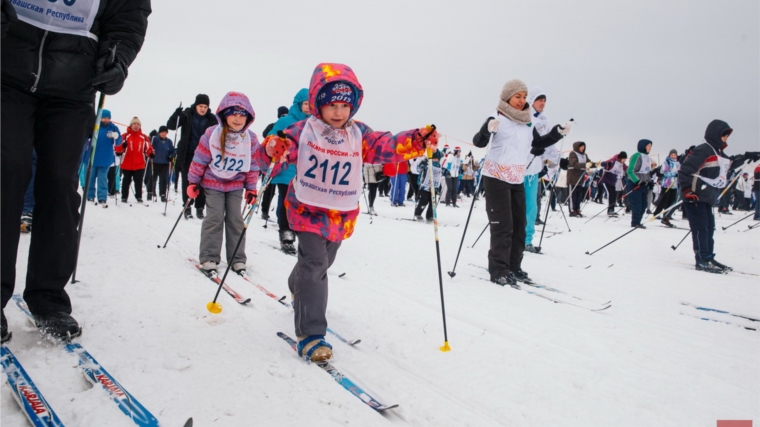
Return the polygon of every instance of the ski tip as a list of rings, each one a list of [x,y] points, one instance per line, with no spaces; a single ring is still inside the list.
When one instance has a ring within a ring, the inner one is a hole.
[[[183,426],[184,427],[193,427],[193,419],[191,416],[185,423]]]
[[[345,276],[346,274],[345,272],[338,275],[340,276],[337,277],[341,278]]]
[[[354,346],[360,343],[361,343],[361,339],[354,339],[356,340],[348,341],[348,345],[353,347]]]
[[[392,404],[394,405],[387,406],[383,406],[376,408],[375,407],[376,411],[381,413],[388,410],[397,408],[400,406],[397,404]]]
[[[243,304],[249,304],[251,302],[251,298],[248,298],[241,303]]]

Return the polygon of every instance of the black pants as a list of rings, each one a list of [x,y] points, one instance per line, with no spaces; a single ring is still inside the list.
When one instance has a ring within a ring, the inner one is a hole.
[[[144,169],[135,170],[131,171],[122,169],[122,185],[121,196],[122,200],[128,200],[130,191],[130,185],[134,179],[134,190],[135,196],[137,200],[142,200],[142,184],[145,171]]]
[[[628,196],[626,199],[630,205],[632,217],[631,222],[632,227],[640,224],[647,207],[647,197],[648,189],[644,183],[637,185],[630,181],[627,188],[628,192]]]
[[[390,177],[387,177],[378,183],[378,188],[381,196],[385,196],[387,197],[389,196],[391,184],[390,183],[391,180]]]
[[[472,179],[463,179],[461,183],[461,188],[464,193],[467,197],[471,197],[473,195],[474,191],[474,180]]]
[[[676,188],[667,188],[663,189],[659,197],[655,202],[656,209],[652,215],[656,216],[661,212],[668,209],[672,205],[676,202],[678,195]],[[671,218],[675,210],[675,208],[666,214],[666,218]]]
[[[524,184],[510,184],[491,177],[483,177],[485,191],[486,209],[490,225],[491,242],[488,255],[489,261],[489,270],[492,281],[504,276],[509,272],[516,272],[521,270],[526,233],[526,206]]]
[[[168,183],[169,173],[169,164],[153,164],[153,174],[151,182],[148,191],[153,194],[155,194],[155,190],[156,182],[159,181],[159,196],[166,196],[167,194]]]
[[[180,170],[182,181],[182,195],[183,205],[186,204],[188,199],[187,194],[187,188],[190,184],[188,180],[188,172],[190,165],[190,161],[189,163],[184,164],[181,171]],[[206,198],[204,193],[202,190],[196,199],[190,203],[190,206],[194,205],[198,209],[204,209],[206,204]]]
[[[608,211],[614,211],[615,209],[615,204],[617,201],[617,192],[615,188],[615,184],[604,184],[604,189],[605,187],[608,193]]]
[[[261,207],[262,216],[268,218],[273,197],[277,188],[277,185],[268,185],[262,196],[261,203],[260,207]]]
[[[431,198],[431,194],[430,191],[420,190],[419,195],[419,199],[417,202],[414,213],[415,216],[421,215],[423,211],[427,206],[426,215],[426,219],[431,219],[433,218]]]
[[[445,204],[447,205],[451,204],[456,205],[457,201],[458,185],[459,181],[458,177],[446,177],[447,189],[447,193],[445,199]]]
[[[406,199],[412,199],[412,195],[416,202],[419,198],[419,186],[418,179],[419,175],[409,172],[407,181],[408,181],[410,185],[407,194]]]
[[[32,150],[36,149],[37,161],[35,185],[34,231],[31,236],[24,298],[33,314],[44,314],[57,311],[71,313],[71,302],[64,289],[75,267],[77,250],[77,230],[81,198],[77,192],[81,150],[88,130],[93,128],[94,116],[93,103],[35,94],[11,87],[3,82],[2,90],[0,150],[1,212],[1,255],[2,307],[6,306],[14,291],[16,275],[15,269],[20,232],[19,221],[23,209],[24,195],[32,175]]]
[[[276,185],[278,193],[278,205],[277,214],[279,231],[287,231],[291,230],[287,216],[287,210],[284,203],[289,188],[289,184],[278,184],[280,183],[274,185]]]
[[[711,206],[706,203],[700,202],[688,202],[683,204],[685,213],[692,233],[693,248],[697,262],[706,261],[714,257],[714,239],[715,221]]]
[[[154,186],[151,185],[153,182],[154,166],[152,165],[152,161],[149,160],[146,166],[143,178],[143,182],[146,188],[146,193],[147,191],[149,197],[153,196],[154,192]]]
[[[108,183],[108,195],[111,196],[115,195],[117,190],[116,185],[116,166],[111,166],[109,169],[107,177]]]
[[[369,183],[368,186],[368,201],[369,207],[373,207],[374,206],[374,202],[377,194],[379,184],[377,183]]]
[[[576,212],[580,212],[582,200],[583,200],[586,190],[586,188],[581,185],[577,185],[572,188],[571,203],[571,211]]]

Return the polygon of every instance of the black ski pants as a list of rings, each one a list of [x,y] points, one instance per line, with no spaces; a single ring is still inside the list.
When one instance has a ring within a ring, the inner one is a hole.
[[[419,175],[415,174],[410,171],[408,174],[408,179],[406,180],[410,183],[409,189],[407,193],[406,199],[412,199],[416,201],[419,199],[419,190],[420,192],[418,180]]]
[[[581,208],[582,201],[586,193],[587,189],[581,185],[577,185],[572,188],[571,203],[571,212],[580,212]]]
[[[526,206],[524,184],[510,184],[491,177],[483,177],[485,191],[486,209],[490,225],[491,241],[488,255],[490,276],[493,281],[504,276],[509,272],[517,272],[521,270],[526,233]]]
[[[167,195],[168,184],[169,174],[169,164],[163,164],[153,163],[153,174],[149,189],[150,193],[154,194],[157,180],[159,184],[159,191],[158,195],[163,197]]]
[[[36,150],[38,156],[35,183],[34,231],[31,236],[24,297],[32,313],[71,312],[71,302],[64,289],[76,265],[77,247],[77,231],[81,198],[78,192],[78,172],[83,142],[94,124],[95,117],[93,103],[35,94],[2,83],[1,104],[0,169],[1,192],[1,244],[2,308],[6,306],[14,291],[16,276],[15,270],[20,232],[19,223],[23,208],[24,196],[32,175],[32,149]]]
[[[685,213],[688,220],[692,235],[693,248],[697,262],[710,260],[714,255],[714,239],[715,221],[711,206],[703,202],[688,202],[683,204]]]
[[[652,215],[656,216],[661,212],[671,207],[676,201],[678,197],[678,193],[676,188],[667,188],[663,189],[659,197],[655,202],[656,209]],[[672,209],[664,218],[671,218],[676,209]]]
[[[130,185],[134,179],[134,191],[136,199],[142,200],[142,185],[145,171],[144,169],[134,170],[126,170],[122,169],[122,183],[121,196],[122,200],[128,200],[130,192]]]
[[[374,205],[374,201],[375,201],[378,189],[379,183],[369,183],[368,186],[368,201],[369,207],[373,207]]]
[[[615,209],[615,205],[617,201],[617,196],[618,196],[617,192],[615,188],[615,184],[603,184],[606,189],[608,193],[608,211],[614,211]]]
[[[276,185],[278,193],[278,208],[276,212],[277,213],[279,232],[291,230],[287,216],[287,210],[285,207],[285,199],[287,194],[289,190],[289,184],[279,184],[272,185],[273,187]]]
[[[430,191],[420,190],[419,199],[415,208],[414,215],[416,216],[420,215],[427,206],[426,215],[426,219],[431,219],[433,218],[431,198],[431,194]]]
[[[275,192],[277,188],[277,185],[273,185],[269,184],[265,190],[262,196],[261,203],[260,208],[261,206],[262,217],[266,216],[267,219],[270,215],[269,214],[272,200],[274,196]]]

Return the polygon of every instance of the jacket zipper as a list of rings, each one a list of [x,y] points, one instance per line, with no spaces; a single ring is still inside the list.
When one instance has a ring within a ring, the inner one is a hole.
[[[41,75],[42,61],[42,57],[44,48],[44,44],[48,34],[48,31],[45,31],[41,42],[39,51],[38,56],[38,67],[34,83],[30,90],[32,93],[36,92],[39,82]]]

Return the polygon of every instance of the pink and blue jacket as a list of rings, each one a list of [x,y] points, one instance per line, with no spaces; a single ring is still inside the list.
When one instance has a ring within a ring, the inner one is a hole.
[[[188,182],[196,184],[200,184],[202,188],[223,192],[237,191],[242,189],[255,190],[257,185],[259,170],[258,164],[254,157],[261,146],[255,134],[248,129],[255,119],[255,113],[247,97],[243,93],[229,92],[222,100],[216,112],[220,124],[224,121],[218,114],[228,107],[235,106],[245,109],[250,115],[246,124],[240,132],[248,132],[251,138],[251,166],[249,171],[239,173],[230,179],[221,178],[215,175],[208,166],[212,159],[212,155],[209,146],[209,139],[217,127],[221,126],[221,124],[208,128],[203,135],[195,152],[188,173]]]
[[[291,181],[285,202],[290,227],[295,231],[315,233],[330,241],[339,242],[352,236],[359,212],[358,199],[356,209],[348,211],[329,210],[302,203],[295,197],[295,191]],[[362,158],[364,163],[377,164],[396,163],[424,155],[424,146],[417,140],[418,129],[409,130],[393,135],[389,132],[374,131],[366,124],[354,120],[354,125],[358,126],[362,134]],[[356,114],[363,98],[363,89],[351,68],[342,64],[324,63],[317,66],[313,74],[309,90],[309,102],[312,113],[317,119],[322,119],[319,110],[316,106],[316,98],[320,91],[328,82],[343,81],[352,85],[358,93],[356,104],[352,106],[351,117]],[[286,162],[276,164],[272,172],[273,176],[286,169],[288,165],[297,163],[299,138],[307,122],[302,120],[283,130],[291,145]],[[261,145],[254,158],[262,172],[269,167],[271,159],[266,153],[265,147]],[[297,170],[297,179],[302,171]]]

